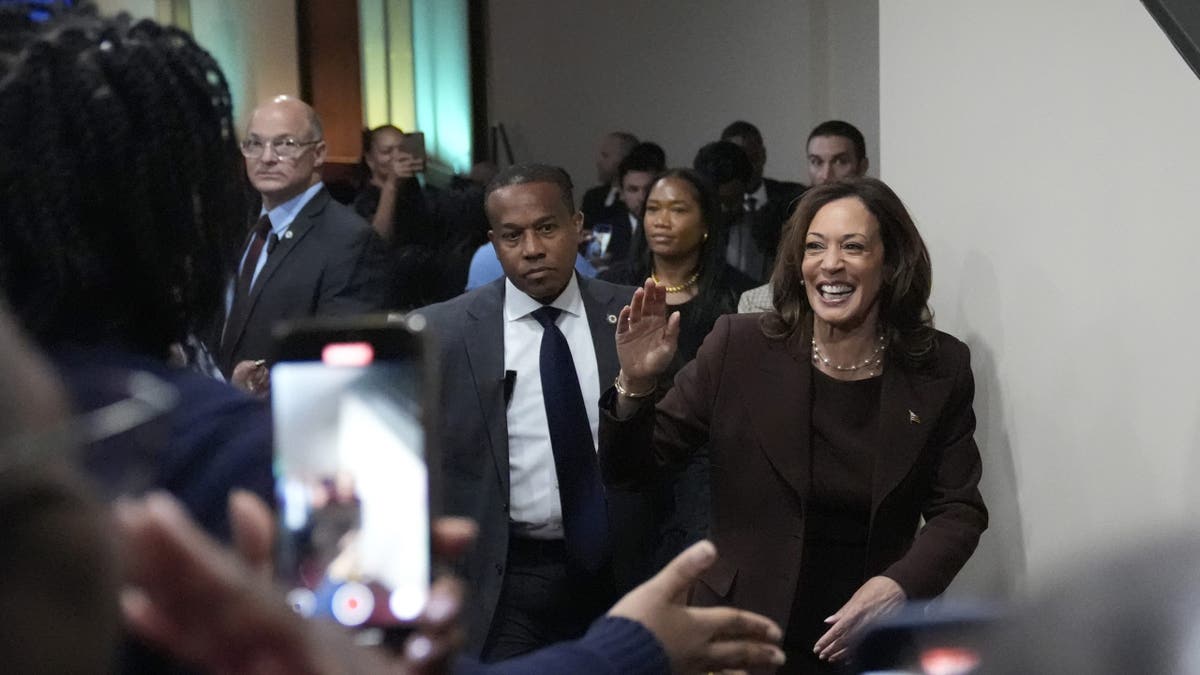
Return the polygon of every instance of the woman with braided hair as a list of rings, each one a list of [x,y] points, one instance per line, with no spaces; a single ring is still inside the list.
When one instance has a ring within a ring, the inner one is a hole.
[[[265,406],[201,375],[167,366],[171,346],[199,333],[216,311],[229,266],[244,236],[245,193],[227,83],[213,58],[181,30],[122,17],[105,20],[88,11],[69,11],[42,26],[29,19],[30,3],[10,3],[0,7],[0,290],[12,311],[58,365],[80,410],[96,409],[125,396],[124,385],[131,373],[146,374],[169,385],[175,404],[145,431],[93,445],[87,456],[100,458],[97,476],[112,487],[124,487],[130,469],[149,473],[155,485],[177,495],[197,520],[218,537],[227,537],[226,498],[232,488],[246,488],[269,500],[273,494],[269,412]],[[145,448],[149,466],[125,466],[130,440],[148,442],[157,446]]]

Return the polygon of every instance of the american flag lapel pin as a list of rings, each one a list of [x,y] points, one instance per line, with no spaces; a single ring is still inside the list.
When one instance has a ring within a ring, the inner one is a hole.
[[[921,418],[914,411],[910,410],[908,411],[909,419],[910,423],[917,424],[921,424]]]

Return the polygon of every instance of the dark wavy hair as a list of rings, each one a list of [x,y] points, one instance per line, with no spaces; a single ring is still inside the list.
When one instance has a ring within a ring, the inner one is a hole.
[[[928,305],[932,282],[930,256],[910,215],[897,195],[879,179],[863,177],[813,187],[804,194],[785,227],[785,233],[771,279],[774,309],[763,317],[763,332],[770,338],[785,338],[810,325],[813,313],[803,284],[802,267],[808,230],[817,212],[828,203],[845,198],[857,198],[878,221],[884,248],[884,276],[879,298],[879,318],[890,344],[889,353],[898,356],[906,366],[918,368],[925,366],[933,356],[936,343],[932,312]]]
[[[59,343],[108,344],[165,359],[170,344],[196,332],[215,315],[226,272],[245,233],[245,177],[233,127],[231,99],[226,81],[215,60],[183,31],[146,20],[133,24],[127,15],[107,20],[87,11],[64,11],[45,23],[34,25],[0,11],[0,282],[12,310],[44,346]]]
[[[702,221],[708,231],[708,237],[701,244],[701,251],[699,260],[700,270],[696,300],[699,311],[689,313],[685,320],[689,324],[701,324],[705,322],[714,322],[720,313],[720,293],[723,286],[723,277],[727,270],[725,263],[725,252],[728,235],[727,228],[722,226],[722,211],[717,190],[705,176],[694,170],[686,168],[674,168],[656,176],[647,188],[647,199],[656,186],[664,180],[671,179],[681,180],[688,185],[699,205]],[[647,230],[644,224],[644,202],[643,212],[637,215],[642,225],[636,234],[632,249],[633,270],[634,278],[643,280],[651,275],[653,263],[653,256],[646,239]]]

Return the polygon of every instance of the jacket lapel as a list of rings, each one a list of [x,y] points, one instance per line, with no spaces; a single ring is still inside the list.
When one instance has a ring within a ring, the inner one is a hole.
[[[892,492],[910,471],[926,444],[930,433],[936,428],[938,417],[952,388],[952,378],[934,378],[897,367],[885,368],[881,390],[878,452],[875,461],[872,485],[872,515],[886,496]]]
[[[224,326],[224,337],[223,342],[232,340],[234,347],[241,339],[247,323],[266,285],[282,264],[285,259],[317,222],[316,218],[324,209],[330,198],[326,190],[322,189],[301,210],[273,250],[268,252],[266,262],[258,274],[251,289],[246,310],[239,316],[228,317],[229,323]],[[243,251],[247,248],[244,244]]]
[[[250,295],[251,312],[264,288],[286,259],[313,228],[329,202],[330,198],[326,190],[322,189],[306,204],[280,239],[274,250],[268,254],[267,260],[256,281]]]
[[[619,313],[624,303],[614,298],[610,287],[590,283],[580,276],[578,282],[596,355],[599,384],[599,391],[604,392],[611,386],[619,369],[619,362],[615,346],[615,318]]]
[[[509,463],[507,422],[505,405],[504,332],[504,315],[503,311],[504,277],[485,288],[467,309],[468,324],[465,333],[465,348],[481,412],[483,416],[493,460],[504,494],[509,492]]]
[[[766,352],[756,355],[757,372],[747,380],[748,386],[742,390],[755,421],[752,426],[758,438],[759,444],[772,466],[797,493],[805,505],[809,496],[811,404],[811,372],[807,357],[809,351],[798,346],[808,344],[808,330],[798,332],[784,341],[772,340]]]

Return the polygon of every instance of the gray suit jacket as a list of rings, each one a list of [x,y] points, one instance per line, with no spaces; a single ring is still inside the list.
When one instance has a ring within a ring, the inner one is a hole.
[[[218,358],[218,365],[227,376],[238,361],[271,358],[275,352],[271,329],[277,321],[317,316],[350,315],[380,311],[388,308],[389,276],[386,254],[382,241],[370,226],[351,209],[333,200],[327,190],[322,189],[302,209],[285,235],[269,254],[250,294],[250,308],[243,322],[233,318],[227,326],[224,310],[210,333],[210,349]],[[222,346],[231,351],[223,360]]]
[[[461,569],[470,586],[468,652],[476,654],[482,649],[499,597],[506,566],[509,532],[509,465],[505,383],[503,306],[505,285],[503,278],[461,296],[417,311],[427,319],[440,348],[441,403],[438,438],[443,455],[445,513],[474,518],[480,526],[479,539]],[[648,577],[657,513],[644,493],[609,489],[608,494],[610,517],[614,527],[613,578],[620,593]],[[601,392],[610,387],[619,369],[614,337],[616,317],[635,289],[593,279],[577,278],[596,350]]]

